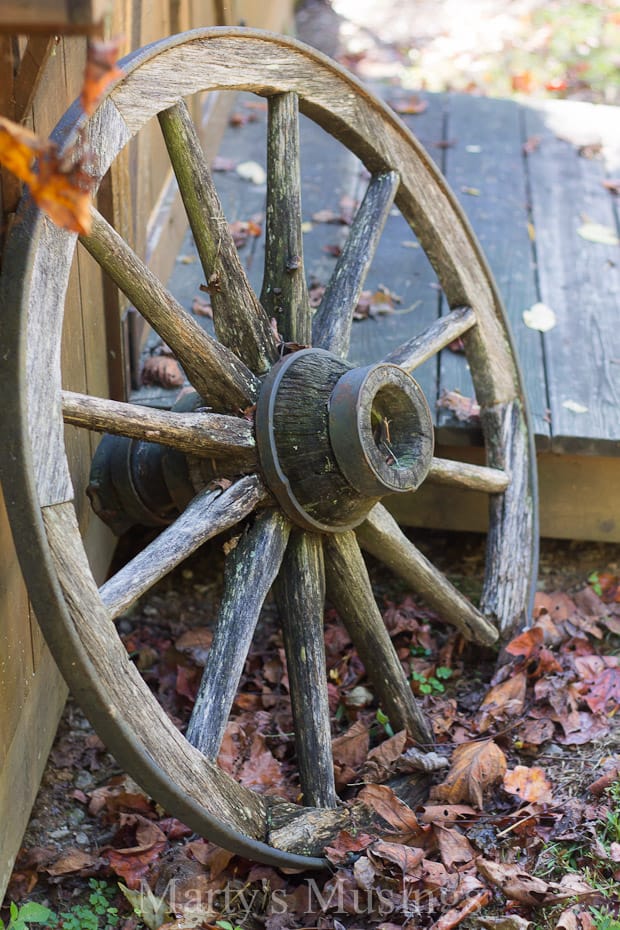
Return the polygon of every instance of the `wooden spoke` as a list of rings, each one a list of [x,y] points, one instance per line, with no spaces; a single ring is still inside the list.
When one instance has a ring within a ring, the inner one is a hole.
[[[187,739],[209,759],[216,760],[251,641],[264,600],[279,570],[289,536],[290,524],[286,517],[275,510],[258,516],[254,524],[241,538],[226,562],[225,586],[212,645],[187,731]]]
[[[291,536],[275,589],[282,624],[296,736],[296,746],[304,805],[335,808],[337,801],[334,781],[323,625],[325,587],[322,542],[320,536],[295,530]]]
[[[72,392],[62,391],[63,418],[65,423],[99,432],[106,432],[163,444],[181,451],[199,456],[225,457],[227,461],[239,465],[240,469],[256,470],[257,460],[252,424],[247,419],[205,412],[186,412],[180,413],[110,400]]]
[[[157,581],[163,577],[210,538],[238,523],[269,497],[268,493],[258,476],[248,476],[241,479],[224,492],[205,489],[195,498],[171,526],[167,528],[140,553],[100,587],[99,593],[111,616],[116,617],[125,610]]]
[[[367,519],[355,530],[362,547],[385,564],[408,583],[423,597],[428,606],[437,611],[441,618],[456,627],[465,638],[484,645],[489,645],[497,640],[498,634],[494,626],[433,566],[400,529],[396,521],[382,505],[376,505],[371,511]]]
[[[267,189],[265,265],[261,301],[269,316],[275,318],[279,332],[285,341],[309,345],[311,338],[311,315],[303,265],[303,239],[301,227],[301,189],[299,153],[298,98],[294,92],[270,97],[267,149]]]
[[[396,171],[376,174],[371,180],[363,201],[355,217],[344,246],[315,317],[313,325],[313,344],[342,357],[348,354],[352,316],[362,290],[364,282],[400,183],[400,176]]]
[[[258,391],[258,381],[249,369],[228,349],[209,336],[193,318],[172,296],[145,264],[96,210],[92,208],[93,222],[91,235],[79,237],[82,243],[144,317],[171,347],[181,363],[191,383],[206,402],[218,408],[232,410],[243,409],[255,401]]]
[[[394,730],[406,729],[421,744],[433,744],[432,728],[418,706],[375,601],[364,560],[353,530],[341,534],[325,536],[325,560],[328,596],[338,612],[350,635],[372,681],[383,709],[387,715]]]
[[[492,468],[459,461],[442,459],[433,457],[426,479],[426,481],[433,483],[496,494],[504,492],[510,483],[510,475],[505,471],[499,468]]]
[[[219,340],[227,346],[255,372],[261,374],[265,373],[277,357],[275,341],[268,318],[250,285],[240,260],[188,109],[185,102],[181,101],[159,114],[159,120],[210,291],[215,329]]]
[[[470,307],[460,307],[439,319],[420,334],[398,347],[383,359],[384,362],[398,365],[408,372],[412,371],[466,332],[476,324],[476,315]]]

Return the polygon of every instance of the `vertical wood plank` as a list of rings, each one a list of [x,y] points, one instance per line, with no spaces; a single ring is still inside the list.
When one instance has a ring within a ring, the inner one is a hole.
[[[557,325],[544,334],[544,340],[552,426],[552,449],[556,452],[578,452],[618,455],[620,448],[620,365],[620,329],[617,322],[620,309],[620,268],[617,245],[607,245],[582,239],[578,231],[587,222],[617,230],[612,199],[602,185],[608,157],[610,170],[617,174],[617,139],[620,134],[620,116],[615,108],[563,101],[530,102],[524,109],[526,137],[538,136],[540,143],[526,158],[531,190],[541,299],[556,313]],[[603,158],[589,158],[580,154],[579,144],[603,142]]]
[[[518,103],[511,101],[452,94],[449,103],[448,135],[455,143],[445,151],[445,173],[482,246],[503,298],[525,379],[535,430],[540,448],[549,445],[549,425],[546,417],[547,393],[541,334],[525,325],[522,314],[538,300],[534,257],[528,227],[528,196]],[[465,356],[446,351],[440,357],[440,390],[458,390],[466,396],[473,396],[473,389]],[[439,439],[448,442],[463,434],[463,423],[457,424],[451,411],[442,409],[439,416]]]

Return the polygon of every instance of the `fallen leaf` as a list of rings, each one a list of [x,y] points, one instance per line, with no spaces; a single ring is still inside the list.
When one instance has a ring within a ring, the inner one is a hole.
[[[80,99],[81,106],[86,114],[91,115],[94,111],[102,96],[110,84],[122,76],[124,72],[116,65],[120,47],[123,40],[121,36],[109,41],[102,41],[89,38],[87,46],[87,57],[83,84]]]
[[[153,863],[160,855],[168,844],[167,838],[161,829],[154,823],[137,814],[120,814],[120,827],[115,838],[115,842],[124,843],[131,842],[132,845],[119,847],[115,846],[104,847],[103,853],[108,860],[113,871],[132,889],[140,888],[140,883]]]
[[[578,905],[574,905],[560,914],[555,925],[556,930],[595,930],[596,925],[590,911]]]
[[[553,310],[545,304],[541,302],[536,302],[530,309],[523,311],[523,319],[525,323],[529,328],[542,332],[548,332],[557,325],[557,319]]]
[[[312,220],[316,223],[347,225],[349,221],[341,213],[337,213],[330,209],[323,209],[312,214]]]
[[[480,408],[475,399],[466,397],[460,391],[448,391],[444,389],[437,403],[437,407],[450,410],[460,422],[477,422],[480,418]]]
[[[577,230],[578,235],[582,238],[590,242],[612,246],[620,244],[620,240],[612,227],[597,223],[588,222],[581,225]]]
[[[507,915],[496,917],[478,917],[478,924],[486,930],[527,930],[532,927],[532,921],[517,915]]]
[[[431,823],[431,824],[441,822],[453,824],[462,823],[471,823],[477,820],[480,816],[479,812],[469,805],[458,804],[450,805],[449,804],[439,805],[425,804],[424,806],[416,810],[419,821],[426,824]]]
[[[390,835],[394,840],[398,839],[403,843],[408,843],[423,836],[428,828],[421,826],[413,810],[396,796],[392,789],[385,785],[367,785],[359,793],[357,798],[377,813],[391,828]]]
[[[237,162],[232,159],[217,155],[216,154],[211,163],[211,169],[215,172],[227,172],[235,169]]]
[[[472,196],[480,196],[481,192],[478,188],[467,186],[462,186],[461,191],[465,194]]]
[[[425,853],[423,849],[419,848],[413,848],[409,846],[397,843],[377,840],[368,851],[368,857],[372,860],[380,859],[388,861],[397,865],[404,876],[413,874],[424,858]]]
[[[212,319],[213,317],[213,310],[210,301],[198,295],[193,298],[191,306],[191,310],[194,315],[200,316]]]
[[[144,385],[158,384],[167,388],[183,386],[184,380],[179,364],[175,359],[164,356],[150,356],[145,360],[141,374],[141,380]]]
[[[96,861],[95,857],[84,850],[76,849],[68,849],[61,856],[52,863],[44,867],[44,871],[54,877],[74,873],[93,866]]]
[[[390,101],[390,105],[395,112],[404,115],[418,115],[424,112],[428,109],[428,101],[421,99],[417,94],[413,94],[406,97]]]
[[[562,402],[562,406],[567,409],[574,413],[578,414],[582,414],[588,412],[588,407],[578,402],[571,399],[569,399]]]
[[[356,720],[345,733],[332,741],[332,753],[337,790],[339,790],[357,778],[366,760],[369,746],[369,738],[368,727],[360,720]]]
[[[507,765],[505,755],[491,739],[461,744],[453,752],[451,768],[444,782],[434,787],[431,792],[431,798],[435,800],[444,800],[451,803],[470,802],[478,808],[482,808],[484,791],[501,781],[506,771]]]
[[[583,683],[581,690],[583,698],[592,712],[600,714],[614,714],[620,707],[620,659],[616,656],[601,656],[594,655],[575,658],[574,665]]]
[[[254,161],[246,161],[237,165],[236,172],[242,179],[247,180],[256,185],[263,185],[266,181],[266,173],[264,168],[258,163]]]
[[[369,782],[380,783],[393,773],[397,761],[404,751],[407,739],[407,732],[402,730],[373,749],[368,755],[364,772],[364,781]]]
[[[262,233],[262,229],[259,224],[252,220],[247,221],[237,220],[228,224],[235,245],[237,249],[242,248],[246,243],[249,237],[259,237]]]
[[[447,827],[439,823],[433,824],[433,833],[437,841],[442,862],[448,871],[453,870],[455,866],[461,865],[470,861],[475,858],[475,853],[468,839],[459,830]]]
[[[120,881],[118,887],[135,912],[140,914],[140,920],[151,930],[159,930],[170,912],[165,899],[157,897],[146,882],[141,883],[139,890],[130,889]]]
[[[614,195],[620,195],[620,178],[615,178],[613,179],[605,179],[600,182],[604,188]]]
[[[552,785],[541,768],[534,766],[530,768],[518,764],[513,770],[508,770],[504,776],[503,787],[505,791],[518,797],[524,801],[534,803],[552,803]]]
[[[493,686],[487,693],[482,703],[476,719],[476,724],[479,732],[484,734],[494,722],[508,717],[520,715],[524,710],[527,682],[526,676],[523,671],[513,675],[505,681]]]
[[[553,721],[545,717],[540,719],[529,719],[520,726],[518,732],[518,738],[523,745],[523,749],[537,748],[543,743],[553,738],[555,729]]]
[[[498,886],[506,897],[531,906],[539,907],[577,896],[589,897],[594,893],[592,887],[575,876],[565,875],[561,883],[551,882],[531,875],[515,864],[504,864],[480,858],[475,862],[478,872],[489,881]],[[572,879],[567,884],[564,879]]]
[[[332,865],[341,866],[348,863],[358,854],[367,848],[374,842],[376,838],[366,833],[360,833],[354,836],[344,829],[337,836],[334,841],[324,848],[325,856]]]
[[[540,136],[530,136],[522,146],[522,151],[527,155],[531,154],[538,149],[542,141]]]
[[[451,908],[447,911],[434,923],[429,928],[429,930],[451,930],[459,925],[463,920],[482,907],[489,903],[492,897],[491,893],[487,888],[475,894],[468,896],[463,903],[456,907]]]
[[[539,627],[535,626],[520,634],[508,643],[505,648],[505,651],[512,655],[518,656],[522,656],[526,659],[538,652],[543,642],[544,636],[543,630]]]

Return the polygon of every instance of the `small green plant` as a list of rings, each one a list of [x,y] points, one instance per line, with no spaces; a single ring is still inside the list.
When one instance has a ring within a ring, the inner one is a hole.
[[[590,906],[590,911],[594,920],[594,925],[597,930],[620,930],[620,920],[606,908],[598,908],[594,906]]]
[[[7,926],[0,918],[0,930],[26,930],[34,924],[42,924],[50,926],[49,920],[55,916],[50,909],[36,902],[30,901],[19,907],[12,901],[10,905],[10,917]]]
[[[243,930],[243,928],[226,920],[217,920],[215,925],[223,930]]]
[[[119,923],[120,919],[117,908],[111,905],[111,901],[116,893],[116,889],[105,882],[90,878],[89,885],[91,892],[88,897],[88,904],[75,904],[68,910],[57,915],[50,911],[46,926],[60,930],[115,930]]]
[[[600,597],[602,596],[603,592],[602,587],[600,583],[599,576],[598,572],[594,571],[589,575],[587,579],[594,592]]]
[[[383,726],[384,730],[388,737],[394,737],[394,731],[392,727],[386,714],[379,708],[376,713],[376,718],[377,723]]]
[[[417,689],[421,694],[441,693],[445,691],[445,686],[443,682],[449,679],[452,675],[452,670],[446,667],[441,666],[435,669],[435,673],[432,677],[427,677],[422,673],[413,671],[411,675],[411,681],[417,685]]]

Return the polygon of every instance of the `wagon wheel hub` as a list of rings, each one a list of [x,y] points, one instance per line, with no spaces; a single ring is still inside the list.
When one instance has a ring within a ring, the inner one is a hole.
[[[431,463],[433,451],[433,426],[429,407],[417,382],[398,366],[383,363],[356,369],[330,353],[319,349],[308,349],[289,355],[273,367],[265,379],[257,404],[256,431],[260,464],[267,484],[285,512],[294,522],[306,529],[327,532],[343,531],[359,525],[376,502],[387,494],[414,490],[423,482]]]

